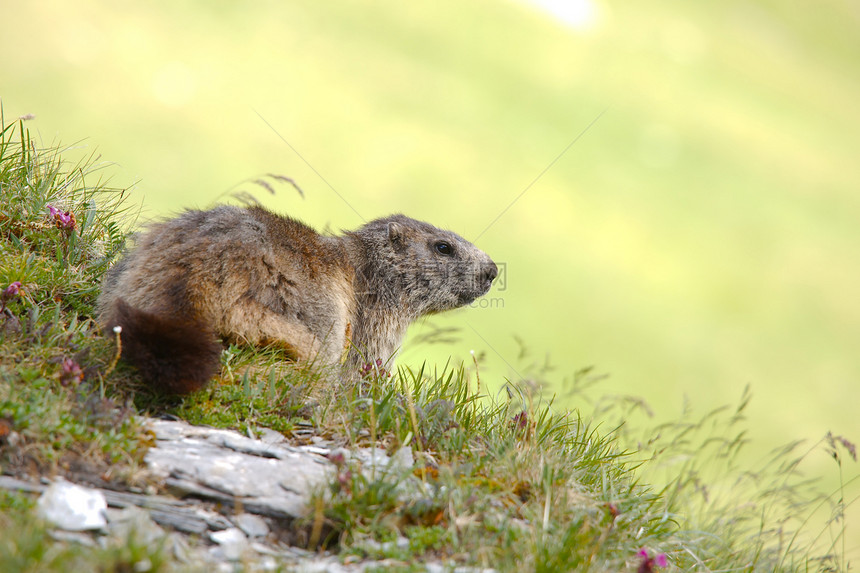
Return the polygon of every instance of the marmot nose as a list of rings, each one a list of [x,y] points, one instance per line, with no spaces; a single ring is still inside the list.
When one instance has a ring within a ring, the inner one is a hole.
[[[488,287],[497,276],[498,274],[498,269],[495,263],[491,262],[488,264],[483,266],[481,274],[481,277],[485,283],[486,282]]]

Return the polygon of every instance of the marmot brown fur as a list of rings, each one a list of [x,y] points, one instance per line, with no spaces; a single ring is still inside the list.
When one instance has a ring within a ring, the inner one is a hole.
[[[498,272],[489,256],[458,235],[399,214],[382,218],[339,236],[322,235],[297,220],[278,215],[260,207],[221,206],[207,211],[190,210],[174,219],[153,225],[135,241],[134,247],[107,272],[98,304],[99,320],[108,330],[121,325],[122,357],[139,368],[146,381],[161,392],[184,393],[201,388],[219,370],[220,339],[260,345],[277,344],[297,359],[328,365],[342,364],[353,373],[365,362],[390,359],[400,346],[408,325],[420,316],[466,305],[487,292]]]

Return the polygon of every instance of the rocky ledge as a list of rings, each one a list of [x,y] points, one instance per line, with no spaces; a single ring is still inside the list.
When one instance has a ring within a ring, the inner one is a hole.
[[[234,431],[193,426],[181,421],[146,419],[156,441],[146,454],[145,465],[166,494],[152,495],[80,486],[62,479],[34,483],[0,475],[0,487],[39,494],[38,510],[41,516],[57,528],[51,533],[56,539],[88,545],[105,545],[134,536],[137,543],[166,548],[178,562],[191,570],[244,571],[266,571],[270,570],[356,572],[372,567],[386,567],[386,561],[363,561],[347,563],[333,555],[290,546],[287,526],[293,519],[308,517],[311,492],[322,490],[335,477],[335,465],[328,459],[334,455],[342,459],[357,458],[363,471],[407,475],[414,462],[411,450],[407,446],[390,456],[378,448],[343,449],[318,437],[311,437],[312,445],[293,446],[279,433],[265,429],[261,438],[251,438]],[[404,496],[421,495],[422,482],[406,480],[398,484]],[[454,570],[437,563],[427,563],[428,572]],[[393,543],[409,543],[405,538]]]

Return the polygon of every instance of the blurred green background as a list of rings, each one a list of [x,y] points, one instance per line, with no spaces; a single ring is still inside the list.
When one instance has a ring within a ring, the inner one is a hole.
[[[264,203],[322,228],[352,228],[371,218],[399,211],[457,231],[506,264],[506,281],[481,304],[412,329],[412,340],[436,327],[458,326],[459,340],[441,345],[406,345],[401,361],[413,364],[486,353],[481,380],[496,385],[529,373],[528,361],[549,355],[557,391],[576,369],[590,364],[611,375],[603,390],[646,397],[659,420],[677,416],[685,397],[702,410],[738,399],[745,384],[752,385],[753,454],[796,438],[819,439],[827,430],[860,441],[860,369],[860,9],[850,0],[682,2],[669,0],[544,2],[471,0],[427,3],[331,1],[186,2],[0,1],[0,92],[7,121],[31,112],[43,142],[79,143],[80,153],[98,152],[119,165],[108,170],[117,186],[133,185],[145,220],[223,200],[238,189],[254,191]],[[242,181],[267,173],[287,174],[305,191],[305,198],[283,186],[275,196]],[[533,355],[523,362],[515,336],[523,340]],[[536,179],[579,134],[583,135],[540,178]]]

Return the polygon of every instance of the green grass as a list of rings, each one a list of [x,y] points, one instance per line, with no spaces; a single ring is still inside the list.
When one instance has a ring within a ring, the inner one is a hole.
[[[4,571],[23,573],[74,571],[124,572],[129,571],[166,571],[169,559],[163,546],[149,542],[137,532],[131,531],[125,539],[119,540],[113,539],[99,546],[87,547],[77,543],[64,543],[52,541],[50,526],[34,516],[35,504],[27,497],[0,492],[0,527],[5,532],[0,538],[0,567]]]
[[[599,378],[589,371],[577,372],[569,389],[578,409],[560,408],[540,391],[548,372],[543,362],[521,368],[533,383],[487,380],[478,357],[472,364],[372,369],[360,383],[345,385],[313,367],[290,364],[275,350],[231,346],[222,353],[222,374],[205,389],[184,399],[161,399],[141,387],[132,368],[116,363],[115,339],[102,336],[92,317],[100,276],[124,244],[129,212],[123,193],[98,178],[100,163],[66,164],[62,148],[38,146],[20,121],[2,125],[0,140],[0,289],[20,280],[21,292],[5,297],[0,326],[0,469],[12,475],[96,475],[119,486],[135,484],[149,438],[135,420],[135,414],[167,412],[198,423],[253,432],[269,426],[290,437],[299,425],[343,445],[349,454],[331,456],[338,470],[331,484],[314,496],[310,515],[290,525],[297,544],[336,551],[345,560],[385,558],[402,570],[419,570],[422,561],[493,567],[500,571],[635,571],[642,563],[639,551],[665,556],[673,570],[720,571],[847,571],[844,511],[851,503],[842,490],[820,494],[819,482],[799,473],[809,457],[819,451],[833,458],[841,487],[852,484],[842,473],[851,443],[832,436],[806,450],[793,443],[755,468],[742,465],[739,454],[746,440],[748,394],[736,408],[720,408],[699,417],[690,409],[681,419],[652,428],[624,423],[644,407],[642,399],[592,399]],[[0,499],[0,562],[22,571],[130,570],[146,562],[153,571],[179,567],[160,549],[129,539],[123,544],[95,549],[53,541],[46,526],[33,519],[32,498],[5,494]],[[410,445],[415,466],[372,467],[354,454],[355,448],[372,446],[393,454]],[[48,205],[76,215],[74,228],[49,211]]]
[[[556,412],[554,406],[520,387],[499,396],[479,395],[470,380],[475,373],[459,369],[431,373],[406,370],[349,398],[345,412],[351,423],[350,440],[367,446],[380,440],[391,453],[408,441],[425,467],[411,472],[371,472],[356,461],[338,460],[338,476],[328,492],[319,493],[318,510],[306,527],[313,542],[315,528],[324,545],[361,556],[384,557],[408,563],[415,560],[415,553],[492,567],[505,571],[527,570],[544,571],[572,570],[617,571],[636,566],[638,550],[645,547],[653,554],[665,553],[671,565],[681,570],[845,571],[844,502],[840,492],[822,496],[816,480],[802,476],[799,469],[812,451],[827,448],[840,465],[850,455],[846,448],[831,439],[801,453],[796,444],[774,453],[760,468],[745,468],[736,462],[744,441],[746,396],[737,408],[720,408],[697,420],[685,419],[649,430],[650,441],[636,444],[629,428],[596,427],[595,417],[605,420],[624,414],[625,404],[598,407],[587,419],[578,411]],[[667,487],[656,489],[641,478],[656,477],[663,470]],[[400,536],[408,540],[408,549],[391,542]],[[403,491],[421,493],[404,501]]]
[[[311,369],[284,364],[285,358],[281,351],[238,347],[232,345],[222,353],[222,375],[219,381],[182,400],[154,396],[146,392],[139,394],[138,405],[145,409],[160,409],[192,423],[235,428],[247,432],[261,426],[289,435],[297,422],[304,422],[312,409],[307,405],[309,390],[320,383],[320,374]]]
[[[4,313],[0,318],[0,415],[13,436],[0,452],[0,467],[8,474],[35,470],[49,474],[59,470],[92,467],[111,473],[140,460],[139,432],[130,407],[119,393],[106,394],[104,377],[116,353],[111,341],[103,338],[91,317],[101,275],[123,244],[123,192],[105,186],[99,179],[100,166],[94,163],[64,164],[58,148],[40,149],[20,122],[4,123],[0,143],[0,185],[3,191],[0,212],[0,284],[4,289],[13,282],[20,282],[20,293],[3,300]],[[48,206],[74,213],[78,219],[75,228],[59,228]]]

